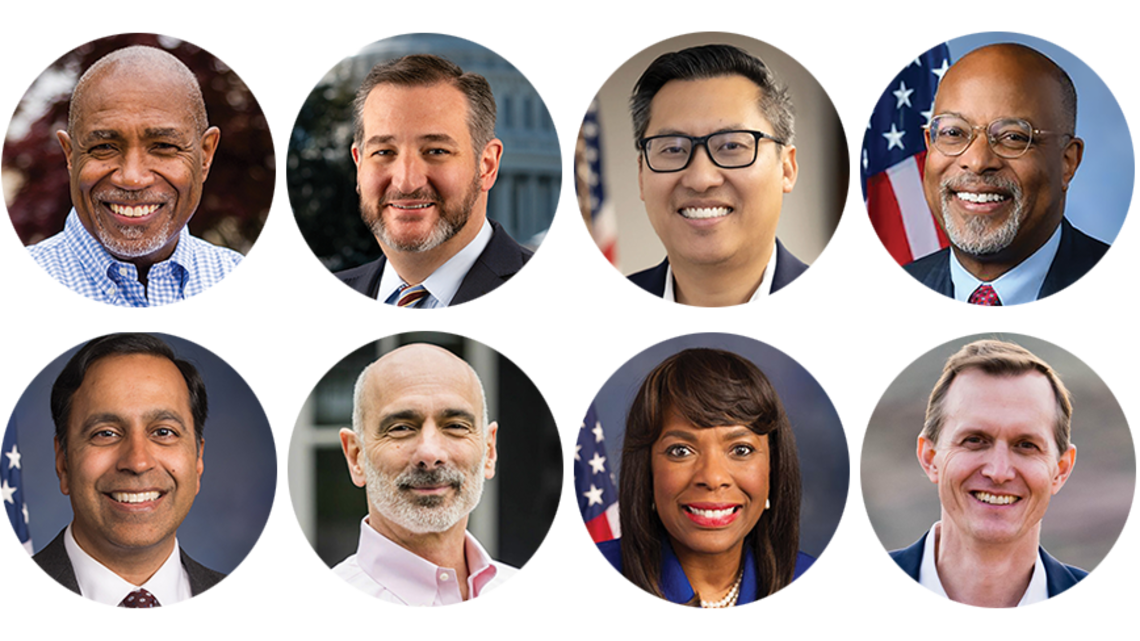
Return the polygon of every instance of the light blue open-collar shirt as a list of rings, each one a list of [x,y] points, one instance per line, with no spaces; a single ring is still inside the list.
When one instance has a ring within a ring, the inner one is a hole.
[[[1037,300],[1039,293],[1060,246],[1061,234],[1061,225],[1055,231],[1046,243],[1025,260],[992,282],[987,283],[976,278],[962,266],[953,250],[950,253],[950,272],[956,300],[966,302],[979,285],[988,284],[994,289],[1003,306],[1027,303]]]
[[[243,255],[232,250],[214,245],[191,235],[186,227],[180,231],[176,247],[170,258],[152,265],[147,273],[147,285],[140,284],[136,265],[116,259],[84,228],[74,209],[68,215],[63,232],[27,248],[32,258],[56,280],[73,291],[89,298],[117,306],[132,307],[149,307],[169,304],[199,294],[219,282],[240,263]]]
[[[485,218],[483,224],[475,238],[462,249],[425,279],[422,283],[429,294],[416,307],[424,309],[446,307],[450,304],[467,274],[490,242],[493,232],[490,224]],[[389,304],[394,304],[400,290],[406,284],[396,272],[389,260],[381,275],[380,283],[377,290],[379,299]]]

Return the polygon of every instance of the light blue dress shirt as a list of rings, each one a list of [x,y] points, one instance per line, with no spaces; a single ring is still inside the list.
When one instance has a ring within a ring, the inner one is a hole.
[[[1027,303],[1037,300],[1039,293],[1059,248],[1061,237],[1061,228],[1059,224],[1050,239],[1028,258],[992,282],[987,283],[976,278],[962,266],[954,252],[950,251],[950,272],[956,300],[966,302],[979,285],[988,284],[992,286],[1003,306]]]
[[[475,238],[462,249],[425,279],[422,283],[429,294],[414,307],[425,309],[447,307],[456,294],[468,272],[490,242],[493,232],[490,224],[485,218],[483,224]],[[378,298],[389,304],[395,304],[399,291],[406,285],[389,260],[383,271],[378,289]]]

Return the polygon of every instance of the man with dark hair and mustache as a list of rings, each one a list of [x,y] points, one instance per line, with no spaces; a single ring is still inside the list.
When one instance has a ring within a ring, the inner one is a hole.
[[[361,84],[354,103],[354,140],[351,153],[357,168],[357,190],[360,195],[361,218],[375,236],[384,254],[378,260],[336,274],[342,281],[363,294],[400,307],[436,308],[463,303],[488,293],[512,277],[530,258],[533,253],[517,244],[497,222],[487,220],[487,197],[497,177],[504,144],[494,136],[496,107],[489,83],[479,74],[467,73],[451,62],[433,55],[411,55],[376,65]]]
[[[242,255],[192,236],[186,226],[198,207],[220,137],[220,129],[209,125],[201,90],[193,73],[173,55],[154,47],[132,46],[112,52],[95,63],[80,77],[71,98],[67,129],[56,133],[66,157],[73,208],[62,232],[28,248],[34,260],[59,282],[85,296],[118,306],[143,307],[163,305],[197,295],[223,279],[241,261]]]
[[[468,364],[443,348],[415,343],[390,352],[366,368],[358,378],[354,393],[353,428],[340,430],[340,440],[353,484],[366,489],[369,515],[363,520],[357,552],[337,565],[332,571],[355,587],[382,600],[416,606],[446,605],[476,598],[516,573],[515,569],[493,560],[467,529],[468,516],[481,500],[484,480],[495,476],[498,423],[490,422],[481,380]]]
[[[950,241],[950,247],[907,264],[904,269],[928,287],[958,300],[981,305],[1017,305],[1046,297],[1074,283],[1098,262],[1109,246],[1077,230],[1064,216],[1066,192],[1082,160],[1084,141],[1075,136],[1077,97],[1071,78],[1056,63],[1034,49],[1018,44],[997,44],[973,50],[949,68],[940,82],[927,135],[924,186],[926,200]]]

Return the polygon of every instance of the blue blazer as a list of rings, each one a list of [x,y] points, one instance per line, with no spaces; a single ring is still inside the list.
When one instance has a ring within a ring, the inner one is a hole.
[[[773,293],[790,283],[804,273],[808,267],[782,246],[777,238],[776,243],[777,261],[771,289]],[[668,264],[668,257],[655,267],[627,276],[629,280],[648,292],[659,297],[664,296],[666,275]]]
[[[1038,294],[1038,299],[1044,298],[1069,286],[1081,278],[1101,259],[1108,249],[1108,245],[1081,232],[1063,218],[1061,224],[1061,238],[1057,253]],[[903,267],[909,274],[931,289],[946,296],[953,298],[955,294],[950,272],[950,248],[948,247],[909,263]]]
[[[1074,566],[1066,565],[1058,561],[1046,552],[1043,548],[1038,547],[1046,572],[1048,596],[1051,598],[1074,586],[1089,573]],[[890,552],[890,556],[903,571],[916,581],[919,581],[919,572],[923,559],[925,541],[929,531],[915,543],[908,547]]]
[[[692,600],[695,594],[668,540],[663,538],[662,555],[661,590],[667,600],[674,603],[685,604]],[[760,599],[756,564],[751,550],[746,547],[744,568],[737,605],[741,605],[754,602]],[[618,572],[622,572],[623,567],[621,553],[620,538],[598,543],[598,549]],[[798,579],[814,562],[815,558],[798,551],[795,565],[793,580]]]

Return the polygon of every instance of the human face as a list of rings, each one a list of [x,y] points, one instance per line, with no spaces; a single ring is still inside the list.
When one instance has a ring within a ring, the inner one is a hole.
[[[942,79],[933,109],[934,113],[959,115],[973,125],[984,126],[1000,118],[1021,118],[1045,133],[1034,137],[1033,144],[1024,155],[1009,160],[995,154],[981,133],[960,156],[947,156],[928,143],[923,184],[926,198],[957,250],[982,259],[1017,264],[1045,243],[1060,223],[1064,211],[1065,193],[1081,159],[1084,142],[1069,135],[1057,82],[1041,68],[1041,61],[998,47],[976,51],[959,61]]]
[[[651,465],[653,476],[654,505],[678,555],[695,554],[708,555],[739,554],[746,535],[754,529],[764,510],[769,491],[769,436],[757,434],[745,426],[698,427],[674,412],[670,412],[660,435],[652,447]]]
[[[115,257],[144,266],[169,258],[176,247],[179,234],[196,211],[220,136],[216,126],[199,132],[184,84],[157,74],[132,73],[111,71],[89,83],[71,133],[60,131],[56,134],[67,158],[73,205],[83,226]]]
[[[62,493],[69,496],[73,512],[72,531],[80,547],[104,563],[137,552],[172,546],[176,531],[188,513],[199,490],[203,464],[203,447],[197,442],[186,382],[178,369],[169,359],[145,354],[107,356],[91,365],[73,398],[67,425],[66,451],[56,442],[56,467]]]
[[[944,399],[944,424],[936,444],[920,437],[918,447],[919,459],[930,480],[937,484],[942,508],[944,532],[952,530],[973,544],[1003,545],[1029,541],[1036,545],[1040,523],[1052,498],[1066,482],[1075,461],[1076,450],[1072,445],[1066,453],[1057,453],[1053,432],[1058,410],[1053,390],[1046,376],[1035,371],[1013,376],[994,376],[976,369],[967,369],[956,376]]]
[[[495,475],[497,424],[483,428],[481,395],[466,364],[452,356],[417,349],[411,353],[395,354],[396,361],[381,362],[368,376],[361,433],[342,430],[342,443],[355,484],[366,487],[370,505],[370,523],[381,532],[395,531],[398,535],[444,532],[456,527],[465,529],[466,517],[480,501],[484,480]]]
[[[468,235],[477,233],[486,213],[486,193],[495,182],[502,145],[494,139],[481,150],[474,149],[467,121],[469,109],[466,98],[460,90],[446,83],[416,88],[381,84],[372,90],[362,109],[363,141],[352,148],[361,200],[361,217],[384,247],[404,252],[426,252],[441,246],[464,231],[469,220],[474,219]]]
[[[653,173],[639,157],[639,188],[650,222],[666,249],[670,262],[675,264],[740,266],[752,264],[767,257],[773,246],[784,194],[793,190],[797,173],[795,148],[761,139],[756,162],[745,168],[723,169],[713,164],[704,147],[693,150],[694,156],[685,170],[673,173]],[[709,79],[669,81],[653,97],[645,136],[680,134],[695,136],[730,130],[752,130],[774,135],[773,127],[759,110],[760,90],[756,84],[741,75],[732,75]]]

